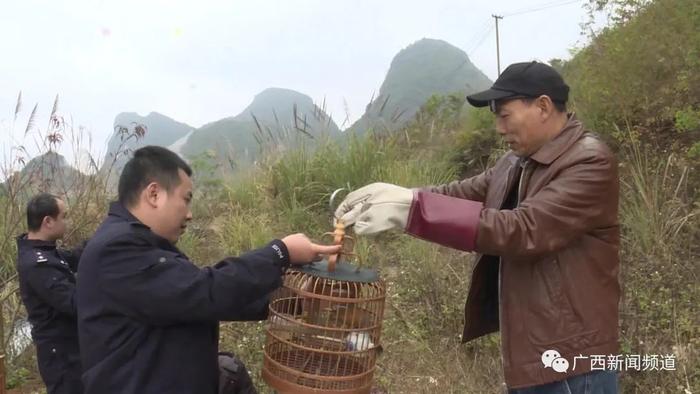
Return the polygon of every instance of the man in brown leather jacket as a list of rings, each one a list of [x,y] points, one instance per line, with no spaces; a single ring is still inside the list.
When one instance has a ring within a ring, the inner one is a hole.
[[[617,374],[591,361],[618,354],[619,248],[618,200],[619,184],[616,159],[606,145],[583,127],[574,115],[565,112],[569,88],[555,70],[541,62],[515,63],[504,71],[489,90],[466,97],[476,107],[489,106],[495,114],[497,130],[511,149],[493,167],[474,177],[444,185],[417,190],[381,183],[370,184],[349,194],[336,213],[359,234],[370,234],[399,227],[411,235],[452,248],[479,253],[473,273],[465,310],[464,342],[500,330],[502,341],[502,359],[506,383],[511,393],[617,393]]]

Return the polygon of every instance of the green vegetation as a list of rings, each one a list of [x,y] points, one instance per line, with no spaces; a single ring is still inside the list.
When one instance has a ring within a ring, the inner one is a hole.
[[[365,113],[348,131],[361,134],[370,130],[380,132],[395,130],[409,123],[423,105],[431,96],[455,94],[461,96],[488,88],[492,82],[477,68],[472,64],[465,52],[444,41],[431,39],[422,39],[410,45],[398,53],[394,58],[385,79],[380,88],[378,96],[372,98],[366,109]]]
[[[114,122],[114,132],[108,142],[107,149],[101,169],[103,173],[112,172],[121,169],[128,159],[128,154],[139,147],[150,145],[170,146],[194,130],[191,126],[176,121],[166,116],[156,112],[152,112],[143,117],[135,113],[121,113],[116,116]],[[136,127],[142,127],[145,133],[136,138]]]
[[[621,340],[624,354],[676,355],[676,371],[623,372],[620,385],[623,393],[691,393],[700,390],[700,328],[698,272],[700,257],[700,179],[696,173],[700,159],[699,119],[700,101],[700,66],[697,52],[700,47],[700,6],[693,0],[659,0],[652,2],[599,0],[590,4],[612,9],[615,24],[601,32],[569,62],[556,62],[572,87],[572,108],[591,128],[607,137],[618,153],[622,183],[620,219],[622,224],[621,277],[624,292],[621,304]],[[393,182],[407,187],[441,183],[483,171],[503,150],[489,111],[465,107],[460,95],[427,95],[412,120],[395,132],[351,135],[346,139],[310,138],[297,131],[295,145],[284,150],[269,151],[236,178],[212,176],[226,164],[212,164],[204,153],[192,159],[197,188],[193,210],[196,218],[178,245],[197,263],[210,264],[225,256],[260,246],[272,238],[301,230],[317,240],[330,228],[329,194],[338,187],[353,188],[375,181]],[[440,247],[396,233],[360,238],[356,247],[364,265],[378,270],[389,286],[382,341],[384,349],[375,378],[377,385],[394,393],[494,393],[503,391],[498,335],[490,335],[464,345],[460,343],[464,304],[470,276],[472,255]],[[262,363],[263,323],[223,323],[220,348],[241,354],[265,393],[259,374]],[[82,177],[81,196],[69,201],[77,231],[68,238],[69,244],[92,232],[104,213],[108,195],[97,177]],[[4,283],[2,293],[4,340],[8,342],[8,327],[24,313],[14,292],[14,242],[0,243]],[[2,197],[0,227],[5,241],[23,230],[21,183],[11,184]],[[9,376],[24,376],[23,367],[37,376],[31,358],[17,357],[8,360]]]
[[[594,35],[593,42],[563,66],[564,75],[571,85],[574,105],[589,126],[602,132],[612,132],[615,125],[622,127],[628,125],[651,140],[664,144],[674,144],[678,138],[673,134],[675,121],[681,121],[679,130],[685,126],[682,122],[699,111],[700,81],[700,4],[694,0],[599,0],[593,3],[599,7],[609,9],[615,17],[613,25]]]
[[[183,123],[178,122],[165,115],[155,112],[151,112],[147,116],[143,117],[135,113],[121,113],[116,116],[114,122],[114,126],[129,127],[133,128],[136,125],[142,125],[149,131],[140,138],[138,142],[143,145],[154,145],[167,146],[172,144],[192,131],[193,127]],[[119,147],[119,139],[117,133],[114,134],[108,144],[110,152],[116,151]]]
[[[337,137],[340,131],[335,123],[325,112],[325,107],[315,105],[310,97],[288,89],[270,88],[258,94],[247,108],[237,116],[223,119],[207,124],[196,130],[182,147],[181,153],[189,157],[198,155],[205,151],[212,151],[214,159],[230,172],[245,169],[261,157],[261,153],[266,154],[278,154],[282,151],[299,146],[301,136],[310,139],[306,143],[314,142],[325,137]]]

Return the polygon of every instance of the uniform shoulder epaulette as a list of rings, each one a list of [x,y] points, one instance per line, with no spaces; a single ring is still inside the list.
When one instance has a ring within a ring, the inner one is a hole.
[[[48,261],[48,260],[43,254],[41,251],[36,251],[37,258],[36,262],[39,263],[43,263]]]

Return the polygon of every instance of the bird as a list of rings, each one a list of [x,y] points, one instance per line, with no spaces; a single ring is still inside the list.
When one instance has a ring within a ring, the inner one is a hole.
[[[345,338],[348,351],[363,351],[375,348],[375,345],[372,341],[371,337],[368,333],[364,332],[350,332]]]
[[[315,278],[309,277],[302,282],[300,287],[303,291],[323,297],[305,296],[303,303],[303,309],[309,323],[322,326],[327,326],[331,325],[345,327],[358,327],[360,320],[363,315],[360,310],[356,311],[356,307],[355,303],[345,302],[358,298],[359,286],[357,283],[338,281],[320,278]],[[326,298],[331,296],[332,300]]]

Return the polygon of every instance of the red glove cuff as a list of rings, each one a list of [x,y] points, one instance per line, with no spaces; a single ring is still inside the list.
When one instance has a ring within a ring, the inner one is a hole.
[[[473,251],[476,246],[476,239],[480,213],[484,205],[480,202],[452,197],[420,190],[415,190],[410,210],[405,231],[410,234],[419,238],[445,246],[464,251]]]

